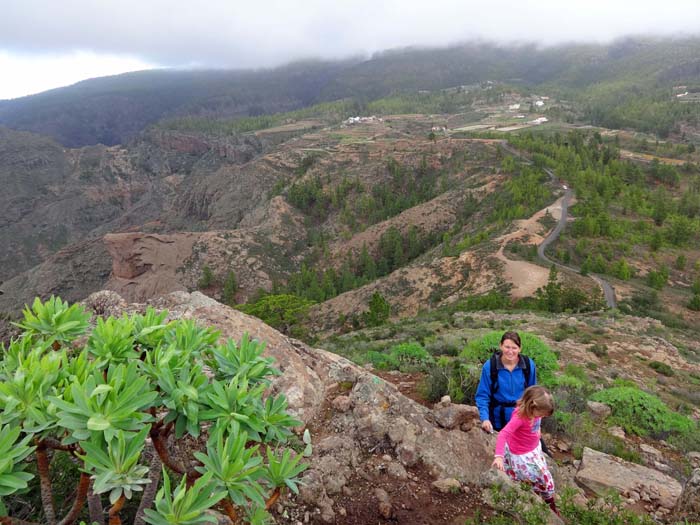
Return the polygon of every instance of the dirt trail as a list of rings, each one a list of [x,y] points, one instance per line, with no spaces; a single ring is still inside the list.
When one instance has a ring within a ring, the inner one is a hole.
[[[509,242],[526,238],[523,242],[527,244],[539,245],[543,240],[547,232],[544,227],[539,221],[548,211],[557,222],[561,216],[563,196],[551,205],[537,212],[528,219],[514,221],[515,230],[496,239],[501,245],[495,256],[504,263],[504,279],[513,285],[511,292],[512,297],[517,298],[532,296],[537,289],[546,285],[549,273],[547,268],[525,261],[510,260],[504,254],[504,248]]]

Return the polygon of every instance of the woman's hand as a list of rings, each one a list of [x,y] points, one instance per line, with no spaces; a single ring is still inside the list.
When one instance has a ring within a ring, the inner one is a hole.
[[[503,457],[499,456],[495,456],[494,460],[492,464],[492,468],[496,468],[496,469],[504,472],[505,471],[504,466],[504,462]]]
[[[488,420],[484,420],[481,425],[482,430],[490,434],[493,433],[493,428],[492,423]]]

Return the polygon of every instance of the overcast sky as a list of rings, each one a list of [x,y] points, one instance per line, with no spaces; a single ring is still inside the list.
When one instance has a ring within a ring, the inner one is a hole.
[[[700,35],[700,0],[329,0],[207,0],[203,2],[166,0],[3,0],[0,6],[0,99],[20,96],[74,83],[82,79],[156,67],[269,67],[304,57],[337,58],[410,45],[437,46],[478,39],[507,43],[536,41],[546,45],[572,41],[607,41],[630,34],[681,35]]]

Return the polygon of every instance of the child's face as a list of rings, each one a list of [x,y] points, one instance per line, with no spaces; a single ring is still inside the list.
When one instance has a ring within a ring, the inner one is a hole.
[[[542,418],[547,417],[551,415],[551,413],[549,410],[536,409],[533,413],[534,417],[538,417]]]

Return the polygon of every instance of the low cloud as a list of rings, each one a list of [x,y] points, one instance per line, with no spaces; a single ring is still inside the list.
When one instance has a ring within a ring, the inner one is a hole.
[[[548,44],[572,41],[606,41],[627,34],[656,34],[663,35],[694,34],[700,32],[700,3],[695,0],[677,0],[661,4],[656,0],[623,1],[597,0],[542,0],[535,2],[508,0],[489,2],[469,0],[447,0],[430,2],[407,0],[360,0],[329,2],[325,0],[260,0],[253,2],[233,2],[229,0],[210,0],[202,4],[160,0],[128,0],[95,2],[91,0],[10,0],[10,6],[4,5],[0,25],[0,49],[13,53],[66,53],[78,50],[134,57],[148,63],[170,66],[256,67],[276,65],[303,57],[335,58],[410,45],[443,45],[477,39],[507,43],[533,41]]]

